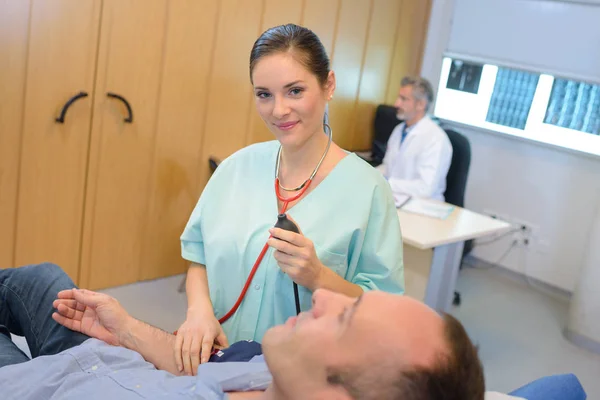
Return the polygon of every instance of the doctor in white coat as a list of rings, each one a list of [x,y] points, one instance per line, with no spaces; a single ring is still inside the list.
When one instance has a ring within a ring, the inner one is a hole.
[[[433,121],[427,115],[428,108],[433,101],[433,90],[431,84],[423,78],[404,77],[401,83],[397,99],[394,105],[397,109],[397,118],[406,121],[395,127],[388,142],[382,166],[379,167],[390,184],[398,207],[411,198],[429,198],[443,201],[446,187],[446,176],[450,166],[452,155],[452,146],[445,132]]]

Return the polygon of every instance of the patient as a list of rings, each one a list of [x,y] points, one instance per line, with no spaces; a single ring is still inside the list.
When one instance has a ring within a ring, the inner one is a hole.
[[[289,399],[484,399],[484,385],[482,368],[475,349],[460,323],[448,315],[441,317],[423,304],[409,298],[375,291],[365,293],[357,300],[323,290],[314,292],[312,310],[268,330],[263,341],[264,356],[256,356],[249,362],[206,363],[199,366],[196,376],[180,376],[172,354],[173,336],[133,318],[111,296],[74,288],[74,284],[59,267],[49,264],[14,269],[0,270],[0,334],[0,378],[4,398],[15,399],[69,398],[104,399],[154,398],[241,399],[246,398]],[[9,332],[26,337],[34,359],[30,361],[11,341]]]

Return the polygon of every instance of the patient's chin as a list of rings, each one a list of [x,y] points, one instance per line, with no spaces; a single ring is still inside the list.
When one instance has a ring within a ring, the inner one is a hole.
[[[278,347],[282,344],[285,343],[290,336],[292,332],[292,328],[288,326],[284,325],[278,325],[271,328],[267,331],[263,337],[262,344],[263,348],[274,347]]]

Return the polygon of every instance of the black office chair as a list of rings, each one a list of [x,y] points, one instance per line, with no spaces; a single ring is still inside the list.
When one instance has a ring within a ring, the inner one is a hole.
[[[446,202],[460,207],[464,207],[464,200],[467,180],[470,166],[471,156],[471,149],[469,141],[466,137],[452,129],[446,127],[442,127],[446,133],[451,143],[453,149],[453,153],[450,167],[446,179],[446,189],[444,196]],[[473,245],[473,240],[465,241],[462,257],[468,254],[472,249]],[[453,305],[460,305],[461,301],[461,297],[459,292],[454,292]]]
[[[396,115],[397,111],[395,107],[381,104],[377,107],[373,124],[374,132],[374,138],[372,143],[371,156],[367,161],[373,166],[379,166],[383,161],[388,141],[394,128],[402,122]]]
[[[451,163],[446,179],[446,189],[444,195],[445,201],[449,203],[460,207],[464,207],[464,199],[471,158],[471,150],[469,141],[466,137],[452,129],[443,127],[451,143],[453,151]]]

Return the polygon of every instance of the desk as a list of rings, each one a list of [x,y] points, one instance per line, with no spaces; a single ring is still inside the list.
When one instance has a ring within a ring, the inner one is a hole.
[[[500,234],[506,232],[511,228],[510,224],[456,206],[450,216],[443,220],[398,210],[404,244],[423,251],[433,251],[431,256],[420,257],[421,265],[415,267],[419,268],[427,274],[427,282],[424,295],[416,295],[429,306],[440,311],[448,311],[451,305],[465,241],[493,234]],[[427,265],[422,265],[424,260]]]

